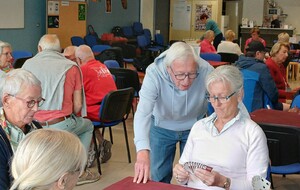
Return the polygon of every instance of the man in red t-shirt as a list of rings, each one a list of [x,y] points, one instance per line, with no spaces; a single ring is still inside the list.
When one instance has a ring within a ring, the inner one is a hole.
[[[110,72],[106,66],[102,63],[96,60],[92,51],[90,47],[86,45],[82,45],[76,48],[75,55],[77,62],[80,66],[82,72],[84,88],[86,98],[87,110],[87,118],[93,121],[99,121],[99,115],[100,105],[102,100],[106,94],[112,91],[117,89],[115,82]],[[104,144],[109,144],[111,143],[103,138],[99,130],[97,130],[98,135],[97,136],[99,143],[102,144],[104,155],[103,153],[102,162],[107,161],[111,156],[110,150],[104,150],[111,147]],[[106,152],[110,153],[106,155]]]

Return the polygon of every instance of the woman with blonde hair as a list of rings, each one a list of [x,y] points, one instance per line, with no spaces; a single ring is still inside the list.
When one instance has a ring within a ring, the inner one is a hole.
[[[56,190],[65,189],[69,190],[73,189],[77,182],[79,175],[83,172],[86,165],[87,155],[84,147],[77,136],[69,132],[56,129],[41,129],[32,132],[26,136],[24,140],[19,145],[12,162],[12,173],[14,180],[11,190],[45,189],[50,190]]]
[[[225,41],[221,41],[221,42],[218,47],[217,50],[218,53],[231,53],[235,54],[240,55],[242,54],[241,49],[237,43],[233,43],[233,41],[235,38],[235,33],[231,30],[227,30],[225,33]]]
[[[279,93],[279,98],[281,102],[285,102],[286,97],[285,93],[287,88],[289,88],[288,81],[286,81],[286,69],[283,64],[286,60],[288,57],[288,53],[290,48],[289,43],[282,42],[278,42],[273,45],[273,46],[270,52],[270,57],[266,60],[266,64],[268,67],[270,71],[270,73],[275,83]]]

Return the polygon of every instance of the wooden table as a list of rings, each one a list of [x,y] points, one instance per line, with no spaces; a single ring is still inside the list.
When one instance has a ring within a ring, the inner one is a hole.
[[[143,184],[144,183],[136,184],[138,183],[133,183],[133,177],[127,177],[117,182],[104,189],[105,190],[194,190],[191,188],[185,187],[178,185],[168,184],[159,182],[149,181],[147,183]]]
[[[208,61],[210,64],[211,65],[215,68],[222,65],[229,65],[230,63],[229,62],[215,61]]]
[[[295,127],[300,129],[300,114],[292,112],[281,111],[277,110],[267,109],[260,109],[250,113],[251,119],[257,123],[257,124],[277,126],[290,127]]]

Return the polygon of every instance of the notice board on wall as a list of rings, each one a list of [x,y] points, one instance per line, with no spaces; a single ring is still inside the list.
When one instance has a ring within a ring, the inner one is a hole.
[[[1,0],[0,3],[0,27],[1,29],[16,28],[24,28],[24,0]]]
[[[59,38],[61,43],[61,47],[64,48],[72,44],[70,40],[72,36],[79,36],[84,37],[86,34],[86,17],[87,7],[86,2],[76,1],[62,1],[48,0],[47,5],[47,26],[46,24],[48,34],[57,34]]]

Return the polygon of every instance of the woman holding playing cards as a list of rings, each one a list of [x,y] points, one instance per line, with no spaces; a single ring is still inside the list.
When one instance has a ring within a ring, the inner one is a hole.
[[[260,127],[247,116],[242,113],[238,108],[238,104],[243,98],[243,79],[239,69],[233,66],[220,66],[213,71],[206,79],[207,99],[212,105],[215,111],[212,115],[196,122],[192,128],[185,147],[179,162],[173,169],[173,175],[179,184],[186,184],[190,187],[202,189],[252,189],[252,178],[258,175],[266,179],[269,159],[266,136]]]

